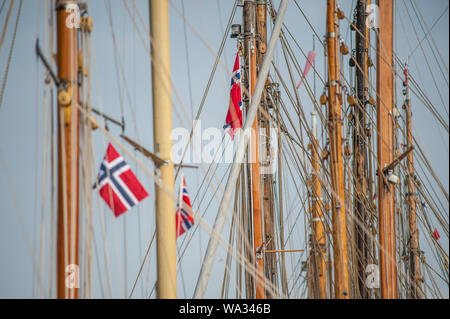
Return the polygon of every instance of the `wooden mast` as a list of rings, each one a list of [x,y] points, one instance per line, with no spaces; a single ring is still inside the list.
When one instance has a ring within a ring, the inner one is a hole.
[[[253,223],[253,237],[255,257],[255,263],[256,271],[255,275],[256,299],[262,299],[265,297],[264,290],[264,275],[263,254],[262,225],[261,206],[260,183],[260,173],[258,147],[259,119],[257,112],[252,126],[251,143],[251,171],[252,193]],[[244,3],[244,8],[243,12],[244,16],[244,33],[247,37],[245,49],[249,57],[247,61],[249,62],[249,70],[250,90],[251,100],[254,92],[257,79],[256,59],[257,55],[256,50],[256,4],[255,0],[246,0]]]
[[[328,122],[330,153],[330,166],[332,194],[332,216],[333,238],[334,269],[335,291],[335,299],[345,299],[349,298],[349,283],[346,228],[346,213],[344,187],[343,162],[341,128],[340,96],[339,79],[338,33],[336,17],[336,4],[335,0],[327,0],[327,12],[326,35],[328,70],[328,102],[329,106],[328,115]]]
[[[368,195],[367,174],[367,166],[366,161],[367,157],[366,142],[367,137],[365,133],[366,127],[366,118],[367,86],[367,60],[368,54],[367,49],[366,8],[366,0],[358,0],[356,10],[356,27],[358,31],[355,32],[356,42],[356,84],[355,90],[357,93],[356,103],[353,108],[354,112],[353,133],[353,151],[354,159],[353,168],[355,181],[354,182],[354,209],[355,215],[358,221],[355,225],[355,234],[357,262],[357,278],[359,294],[360,298],[367,299],[368,293],[365,282],[366,278],[365,268],[368,262],[367,236],[364,228],[366,224],[367,216],[366,206],[368,208],[367,193]]]
[[[158,174],[166,188],[173,193],[174,189],[174,170],[171,158],[172,142],[170,138],[172,127],[171,79],[169,20],[168,0],[149,0],[151,41],[152,75],[154,154],[166,161],[158,167]],[[173,299],[177,297],[176,269],[175,205],[170,195],[155,183],[156,197],[156,221],[157,243],[157,297],[161,299]]]
[[[58,95],[58,192],[57,251],[57,297],[61,299],[73,299],[78,298],[79,288],[78,245],[78,173],[79,168],[78,157],[78,113],[77,109],[78,95],[77,74],[78,70],[77,55],[77,43],[76,14],[78,10],[77,0],[56,0],[57,18],[57,54],[58,76],[61,82]]]
[[[410,257],[411,297],[418,299],[422,298],[423,294],[421,286],[422,278],[420,267],[419,235],[419,233],[417,226],[416,205],[417,196],[416,198],[415,176],[413,152],[409,152],[407,159],[407,176],[406,181],[408,190],[407,199],[409,214]],[[406,113],[406,142],[407,150],[413,146],[412,125],[412,116],[410,94],[408,78],[408,63],[406,63],[405,76],[405,83],[404,81],[406,99],[403,107]]]
[[[247,117],[242,130],[247,133],[255,119],[271,64],[272,62],[277,41],[280,35],[281,29],[289,0],[281,0],[277,16],[268,44],[266,54],[260,69],[260,74],[254,90],[253,99],[247,111]],[[216,216],[212,233],[221,233],[225,222],[225,214],[231,201],[231,193],[235,188],[247,146],[249,142],[247,138],[243,138],[238,141],[238,147],[236,151],[227,183],[220,204],[218,212]],[[218,240],[217,236],[211,236],[205,254],[194,294],[194,298],[203,298],[214,259],[218,246]]]
[[[313,266],[313,277],[315,290],[314,297],[317,299],[327,299],[326,288],[327,281],[326,276],[326,236],[324,230],[323,217],[322,188],[319,177],[320,175],[320,156],[318,152],[319,148],[318,139],[317,114],[315,111],[311,113],[313,138],[310,146],[311,152],[311,159],[312,175],[311,179],[312,193],[312,212],[311,221],[313,234],[312,247],[313,259],[312,257]]]
[[[379,221],[380,263],[380,272],[381,294],[382,298],[387,299],[397,299],[397,275],[395,245],[395,233],[394,194],[395,190],[392,184],[385,182],[386,177],[382,172],[383,168],[391,163],[394,159],[394,148],[393,105],[394,98],[393,83],[394,81],[392,67],[393,67],[393,4],[392,0],[379,0],[379,24],[377,44],[377,130],[378,140],[377,144],[378,156],[378,199]]]
[[[266,171],[262,173],[263,183],[263,207],[264,229],[264,234],[265,250],[275,250],[274,226],[273,191],[272,192],[273,180],[272,171]],[[256,28],[257,40],[256,44],[257,52],[257,64],[258,72],[264,58],[267,44],[267,4],[266,0],[258,0],[256,7]],[[261,132],[264,136],[263,148],[260,153],[264,154],[264,162],[263,162],[265,170],[270,169],[266,164],[272,165],[271,146],[271,130],[270,121],[266,118],[261,116]],[[264,263],[266,280],[276,286],[276,256],[272,254],[264,254]],[[264,90],[260,107],[269,115],[269,109],[266,96],[267,92]],[[275,297],[266,289],[266,298],[271,298]]]

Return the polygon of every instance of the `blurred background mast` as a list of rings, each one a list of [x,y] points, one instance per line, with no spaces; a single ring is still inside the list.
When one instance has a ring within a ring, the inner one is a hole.
[[[167,191],[174,194],[174,169],[171,157],[172,145],[171,135],[172,129],[172,101],[170,51],[169,16],[168,0],[149,0],[151,44],[152,79],[154,154],[166,162],[156,168],[159,178],[166,189],[165,191],[155,182],[157,250],[157,298],[164,299],[173,299],[177,298],[176,258],[175,207],[174,201]]]

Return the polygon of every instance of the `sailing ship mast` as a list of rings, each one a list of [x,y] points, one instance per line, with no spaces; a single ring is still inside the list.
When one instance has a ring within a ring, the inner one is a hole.
[[[337,18],[341,18],[335,0],[327,0],[326,48],[328,69],[328,110],[327,127],[329,136],[334,274],[334,294],[335,298],[368,297],[365,268],[375,257],[368,234],[370,210],[374,210],[371,201],[371,179],[370,130],[366,129],[370,116],[365,107],[368,102],[369,30],[365,24],[366,8],[370,1],[358,0],[356,11],[355,90],[357,98],[349,97],[349,103],[353,109],[353,194],[347,196],[352,196],[356,219],[356,270],[358,275],[354,283],[350,279],[347,246],[347,215],[350,209],[345,205],[345,186],[341,128],[342,87],[338,47],[340,37]],[[252,265],[245,269],[254,276],[247,287],[247,296],[255,296],[259,299],[278,297],[273,287],[278,287],[276,274],[277,262],[275,255],[266,253],[296,251],[301,250],[284,250],[283,239],[281,250],[275,250],[273,176],[261,174],[259,152],[270,154],[270,122],[266,115],[272,106],[268,104],[266,80],[288,1],[282,0],[266,55],[267,29],[266,25],[267,1],[244,0],[243,21],[244,54],[249,98],[247,117],[244,129],[253,128],[251,144],[251,170],[247,180],[251,190],[248,194],[252,213],[245,216],[251,224],[253,247]],[[406,152],[394,158],[393,5],[391,0],[379,0],[380,22],[377,41],[377,164],[381,294],[381,298],[397,298],[396,230],[395,223],[395,183],[391,177],[393,167],[407,155],[406,185],[409,228],[409,286],[411,298],[422,298],[426,295],[422,288],[423,278],[421,274],[417,209],[416,178],[414,168],[411,101],[406,63],[404,95]],[[79,138],[83,149],[83,135],[79,135],[79,105],[85,108],[79,77],[83,63],[79,49],[83,42],[77,43],[77,28],[67,24],[74,9],[81,5],[75,0],[56,0],[57,20],[57,76],[52,75],[58,87],[58,170],[57,298],[78,298],[79,229]],[[125,140],[152,159],[163,186],[156,182],[157,298],[177,298],[176,260],[175,209],[172,195],[174,191],[174,165],[170,155],[172,144],[170,137],[172,125],[171,79],[168,1],[149,0],[152,71],[154,137],[154,153],[149,152],[124,135]],[[326,269],[326,231],[324,225],[323,186],[320,180],[320,157],[316,113],[313,112],[310,150],[312,174],[310,185],[312,239],[309,272],[310,297],[322,298],[334,295],[327,290],[327,285],[333,277]],[[203,297],[221,232],[228,207],[237,180],[248,141],[240,141],[202,266],[194,297]],[[267,140],[263,148],[259,149],[260,126]],[[287,295],[287,275],[282,271],[283,294]],[[282,205],[281,173],[278,178],[281,211]],[[276,108],[278,129],[280,113]],[[51,67],[43,61],[49,72]],[[277,140],[281,148],[281,136]]]
[[[274,226],[273,191],[272,192],[273,182],[273,175],[268,172],[262,172],[263,194],[262,198],[263,204],[264,234],[264,250],[275,250]],[[265,54],[267,42],[267,0],[256,1],[256,28],[257,40],[256,44],[257,52],[257,61],[258,71],[261,66]],[[262,164],[266,167],[272,163],[271,148],[271,129],[270,122],[267,117],[261,116],[260,118],[261,132],[263,139],[261,154],[261,158],[267,160]],[[276,287],[276,259],[274,254],[269,253],[263,255],[264,261],[264,270],[266,280]],[[267,102],[267,91],[264,91],[260,106],[265,114],[269,114],[269,106]],[[270,298],[275,297],[266,289],[265,294],[266,298]]]
[[[384,175],[384,168],[393,162],[394,158],[394,143],[393,106],[394,102],[393,51],[393,2],[390,0],[379,0],[379,24],[377,44],[377,132],[378,140],[377,144],[378,180],[378,201],[379,223],[380,261],[380,273],[381,295],[383,299],[397,299],[397,272],[395,242],[396,238],[395,233],[394,195],[395,189],[393,184],[387,181],[386,175],[393,173],[388,171]]]
[[[172,117],[170,49],[168,1],[149,0],[151,45],[153,115],[154,153],[165,162],[157,168],[163,184],[172,195],[174,191],[174,168],[171,158],[172,142],[170,138],[172,129]],[[157,248],[157,297],[161,299],[173,299],[177,297],[176,271],[176,255],[175,212],[174,202],[168,192],[155,183]]]
[[[420,268],[419,233],[417,227],[416,204],[417,199],[416,194],[414,163],[414,157],[412,152],[410,152],[407,157],[407,170],[406,181],[408,192],[406,197],[409,213],[408,215],[409,219],[409,225],[410,263],[411,297],[418,299],[422,298],[422,291],[421,284],[422,278]],[[406,115],[406,144],[407,150],[413,146],[412,125],[412,116],[409,84],[408,79],[408,63],[407,61],[405,71],[405,94],[406,96],[403,107]]]
[[[78,269],[78,218],[79,214],[78,209],[78,179],[79,164],[78,159],[78,88],[77,29],[66,22],[71,20],[70,15],[74,13],[73,8],[78,5],[76,0],[57,0],[56,4],[57,16],[57,55],[58,77],[60,81],[57,116],[58,130],[58,195],[57,248],[57,297],[65,299],[78,298],[79,288],[77,284],[79,276]],[[71,6],[72,10],[67,10]]]
[[[225,215],[228,210],[231,197],[238,179],[242,161],[244,157],[246,148],[248,144],[248,139],[242,137],[239,141],[229,176],[216,218],[199,276],[194,294],[194,298],[200,298],[204,296],[207,283],[211,271],[212,265],[218,246],[218,238],[217,234],[221,232],[223,228],[225,220]],[[277,17],[270,38],[267,49],[254,90],[253,99],[247,113],[247,118],[243,127],[244,131],[248,130],[253,125],[269,71],[273,56],[276,43],[279,37],[288,2],[288,0],[282,0],[278,12]]]
[[[264,290],[264,260],[262,251],[263,247],[262,221],[261,206],[261,197],[260,188],[261,184],[260,177],[259,154],[259,143],[258,139],[259,131],[259,115],[257,112],[252,127],[253,130],[251,144],[251,176],[253,235],[255,270],[255,277],[256,299],[263,299],[265,295]],[[249,75],[247,83],[249,87],[247,90],[249,93],[249,102],[251,103],[256,83],[257,75],[257,58],[256,35],[256,1],[252,0],[247,0],[244,2],[243,15],[243,28],[246,39],[244,47]]]
[[[336,299],[345,299],[349,298],[349,278],[347,248],[346,223],[346,209],[345,205],[343,163],[341,128],[341,118],[339,76],[338,31],[336,17],[336,0],[327,0],[326,44],[327,48],[328,74],[328,123],[330,154],[330,163],[332,210],[332,221],[334,266],[335,296]]]
[[[357,220],[355,224],[355,231],[357,267],[357,279],[360,298],[367,299],[368,293],[365,282],[366,278],[365,268],[368,263],[368,239],[364,227],[366,227],[368,200],[367,164],[366,131],[366,116],[367,90],[367,63],[368,55],[366,38],[369,35],[366,26],[366,0],[358,0],[356,8],[356,27],[359,32],[355,32],[356,42],[356,78],[355,89],[357,96],[357,100],[353,99],[353,149],[354,201],[354,213]]]
[[[318,299],[326,299],[327,297],[326,287],[327,283],[326,268],[326,236],[323,222],[324,220],[323,212],[322,193],[320,179],[320,161],[318,137],[317,114],[315,111],[311,113],[312,128],[312,136],[313,138],[310,145],[308,145],[311,151],[311,164],[312,170],[311,183],[312,193],[311,191],[312,213],[311,220],[312,236],[312,255],[310,269],[313,271],[311,275],[312,283],[311,287],[313,291],[312,297]]]

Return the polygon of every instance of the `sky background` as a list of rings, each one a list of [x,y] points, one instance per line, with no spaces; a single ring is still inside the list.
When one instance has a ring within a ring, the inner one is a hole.
[[[34,49],[35,41],[39,37],[46,56],[50,56],[47,46],[49,30],[45,23],[49,2],[24,0],[3,101],[0,107],[0,271],[0,298],[54,297],[54,255],[50,252],[54,240],[51,219],[50,199],[53,191],[48,177],[50,168],[49,147],[48,103],[44,104],[45,87],[43,66],[37,59]],[[123,111],[126,123],[125,133],[149,149],[153,149],[150,59],[148,52],[148,1],[135,0],[139,10],[134,12],[131,1],[127,2],[144,38],[142,42],[122,1],[111,0],[112,30],[108,18],[108,1],[87,1],[90,15],[95,23],[92,37],[93,53],[92,59],[93,106],[120,120]],[[171,58],[174,89],[174,127],[190,127],[191,119],[199,107],[233,4],[231,0],[184,0],[184,14],[203,40],[188,27],[174,8],[170,5]],[[154,182],[129,158],[124,156],[151,196],[121,217],[115,218],[98,195],[93,196],[95,244],[93,276],[94,298],[127,297],[135,279],[146,249],[154,230]],[[449,155],[449,137],[424,106],[413,96],[413,132],[447,191],[449,183],[448,159]],[[229,77],[236,53],[236,41],[228,37],[219,67],[212,83],[201,117],[202,127],[222,127],[228,105]],[[442,115],[448,114],[448,86],[442,77],[440,68],[432,57],[429,47],[423,42],[425,51],[416,48],[410,58],[411,74]],[[207,231],[199,229],[193,236],[178,274],[178,297],[192,297],[208,239]],[[447,65],[449,58],[449,27],[448,0],[415,0],[429,27],[447,10],[433,28],[431,32]],[[420,40],[424,34],[418,24],[412,25],[405,9],[405,2],[411,12],[409,1],[396,0],[397,10],[395,46],[398,55],[403,62],[417,45],[416,31]],[[213,225],[219,202],[213,196],[217,181],[207,191],[201,190],[200,195],[206,194],[204,199],[196,198],[197,190],[204,179],[207,164],[202,164],[199,170],[185,170],[188,188],[196,210],[204,214],[204,220]],[[292,0],[284,21],[305,53],[313,48],[312,30]],[[326,1],[298,1],[319,36],[325,35],[325,15]],[[304,246],[306,241],[304,216],[300,216],[298,224],[293,225],[301,207],[297,204],[286,209],[293,212],[286,224],[295,230],[285,249],[297,249]],[[220,296],[226,252],[219,248],[206,296],[214,298]],[[136,289],[134,297],[146,297],[153,287],[155,279],[155,251],[154,247]],[[93,134],[94,153],[92,179],[96,173],[109,141],[98,129]],[[3,47],[0,52],[0,75],[5,69],[18,2],[17,0]],[[316,39],[317,67],[320,74],[324,75],[324,53]],[[298,91],[306,114],[309,115],[313,108],[304,88]],[[341,33],[348,46],[353,35],[349,30],[347,21],[341,21]],[[347,16],[351,16],[355,1],[341,0],[339,4]],[[217,180],[225,184],[227,164],[220,164],[217,170]],[[293,270],[298,258],[305,260],[306,254],[287,257],[288,268]],[[122,130],[109,123],[110,132],[118,138]],[[296,202],[295,194],[286,191],[286,201]],[[233,23],[241,23],[242,12],[239,7]],[[279,63],[283,58],[278,45],[274,60]],[[173,0],[173,5],[183,12],[182,0]],[[0,27],[5,20],[7,7],[0,13]],[[136,156],[151,168],[153,164],[135,152]],[[317,80],[317,97],[322,93],[323,85]],[[297,49],[297,57],[302,67],[305,59]],[[228,239],[228,230],[226,226],[222,236]],[[137,11],[143,16],[145,27],[141,23]],[[441,290],[448,298],[448,286]],[[293,291],[293,297],[300,297],[300,291]],[[448,202],[443,199],[444,205],[448,213]],[[114,47],[112,28],[117,41]],[[111,281],[111,290],[107,284],[108,276]],[[40,285],[39,278],[43,278],[44,288]],[[273,1],[277,9],[280,1]],[[433,72],[428,71],[427,60]],[[400,89],[397,98],[402,99]],[[437,88],[431,75],[435,76]],[[291,112],[294,108],[288,103]]]

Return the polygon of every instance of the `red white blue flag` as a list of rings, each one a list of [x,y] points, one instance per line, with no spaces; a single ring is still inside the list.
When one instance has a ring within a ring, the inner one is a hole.
[[[105,156],[101,164],[99,173],[94,188],[98,188],[100,195],[111,209],[116,217],[119,216],[148,196],[148,194],[128,165],[114,147],[109,143]]]
[[[239,55],[239,51],[236,56],[235,62],[233,70],[233,74],[231,80],[230,100],[229,107],[226,117],[224,128],[231,128],[227,131],[233,139],[235,134],[242,126],[242,105],[241,78],[241,73]]]
[[[194,221],[192,207],[189,195],[187,191],[185,178],[183,173],[181,179],[179,201],[177,206],[176,217],[176,236],[177,238],[187,231],[194,225]]]

